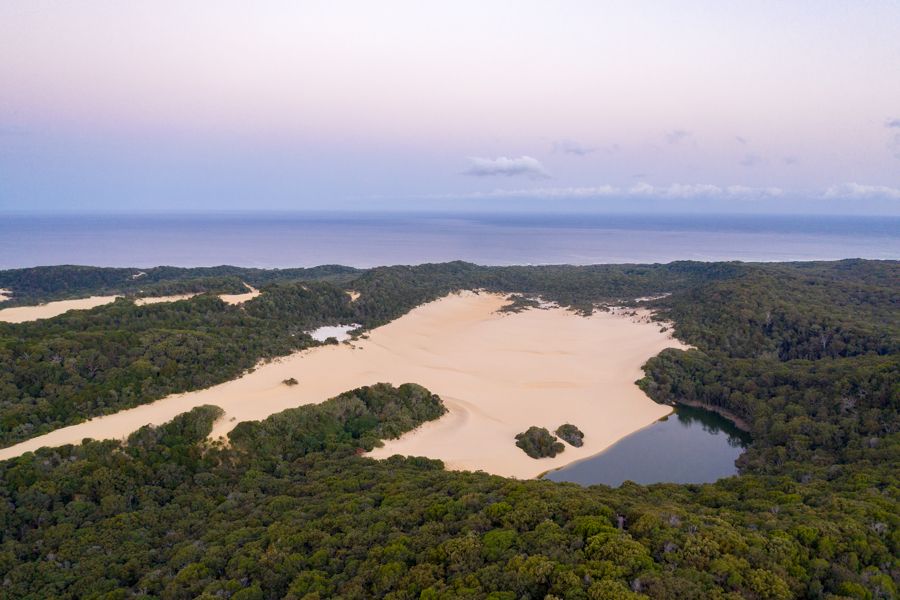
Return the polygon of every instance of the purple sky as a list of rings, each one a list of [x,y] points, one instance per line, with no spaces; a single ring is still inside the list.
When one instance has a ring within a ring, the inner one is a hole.
[[[758,211],[900,214],[900,3],[893,1],[591,1],[315,2],[273,1],[78,1],[4,0],[0,5],[0,210],[363,209]]]

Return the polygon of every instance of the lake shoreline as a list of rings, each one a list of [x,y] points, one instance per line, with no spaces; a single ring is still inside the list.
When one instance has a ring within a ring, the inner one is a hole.
[[[711,406],[698,401],[682,400],[676,400],[674,404],[687,406],[693,408],[700,408],[717,414],[733,423],[735,427],[748,434],[753,433],[750,425],[744,420],[736,415],[732,412],[720,407]]]

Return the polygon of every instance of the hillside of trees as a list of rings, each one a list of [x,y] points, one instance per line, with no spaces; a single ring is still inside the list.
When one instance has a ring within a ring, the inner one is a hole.
[[[204,406],[160,428],[144,428],[124,443],[109,441],[41,450],[0,464],[0,596],[15,598],[658,598],[896,598],[900,579],[900,264],[886,260],[780,264],[694,263],[636,266],[486,268],[462,263],[373,269],[324,281],[277,279],[258,284],[265,293],[238,308],[207,295],[169,305],[134,306],[129,300],[33,323],[0,326],[0,432],[7,443],[97,412],[148,401],[156,394],[198,387],[309,343],[301,331],[320,324],[356,321],[369,328],[395,318],[420,303],[464,287],[540,296],[583,312],[642,296],[671,295],[648,302],[694,350],[667,350],[649,361],[640,384],[657,402],[684,401],[730,412],[748,425],[754,440],[738,462],[740,475],[711,484],[604,487],[508,479],[477,473],[444,471],[440,462],[420,458],[369,460],[362,452],[444,412],[438,398],[418,386],[362,388],[321,405],[299,408],[235,428],[228,445],[212,446],[204,439],[219,411]],[[345,288],[362,293],[350,303]]]

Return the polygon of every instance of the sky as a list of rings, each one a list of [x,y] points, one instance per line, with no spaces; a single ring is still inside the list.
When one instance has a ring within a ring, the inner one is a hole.
[[[735,1],[424,1],[164,0],[4,0],[0,5],[0,211],[445,210],[772,212],[900,215],[900,1]]]

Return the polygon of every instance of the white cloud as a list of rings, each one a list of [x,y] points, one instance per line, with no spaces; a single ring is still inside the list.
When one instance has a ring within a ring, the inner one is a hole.
[[[831,186],[823,194],[825,198],[858,199],[895,199],[900,200],[900,188],[894,188],[886,186],[874,185],[867,185],[856,183],[846,183],[839,185]]]
[[[642,182],[626,188],[609,185],[578,187],[538,188],[522,189],[497,189],[490,191],[461,194],[448,194],[431,197],[446,198],[479,199],[507,198],[558,199],[645,198],[680,199],[703,198],[746,199],[782,196],[784,192],[779,187],[759,188],[736,185],[722,187],[710,184],[681,184],[677,183],[666,186],[655,186]]]
[[[640,183],[626,190],[629,196],[638,196],[685,199],[690,198],[750,198],[775,197],[783,195],[783,190],[776,187],[761,188],[737,185],[733,185],[724,187],[711,184],[686,184],[674,183],[667,186],[654,186],[644,183]]]
[[[494,159],[478,157],[469,157],[470,167],[462,174],[479,177],[486,176],[527,176],[533,178],[547,178],[551,177],[539,160],[529,156],[522,156],[517,158],[499,157]]]

